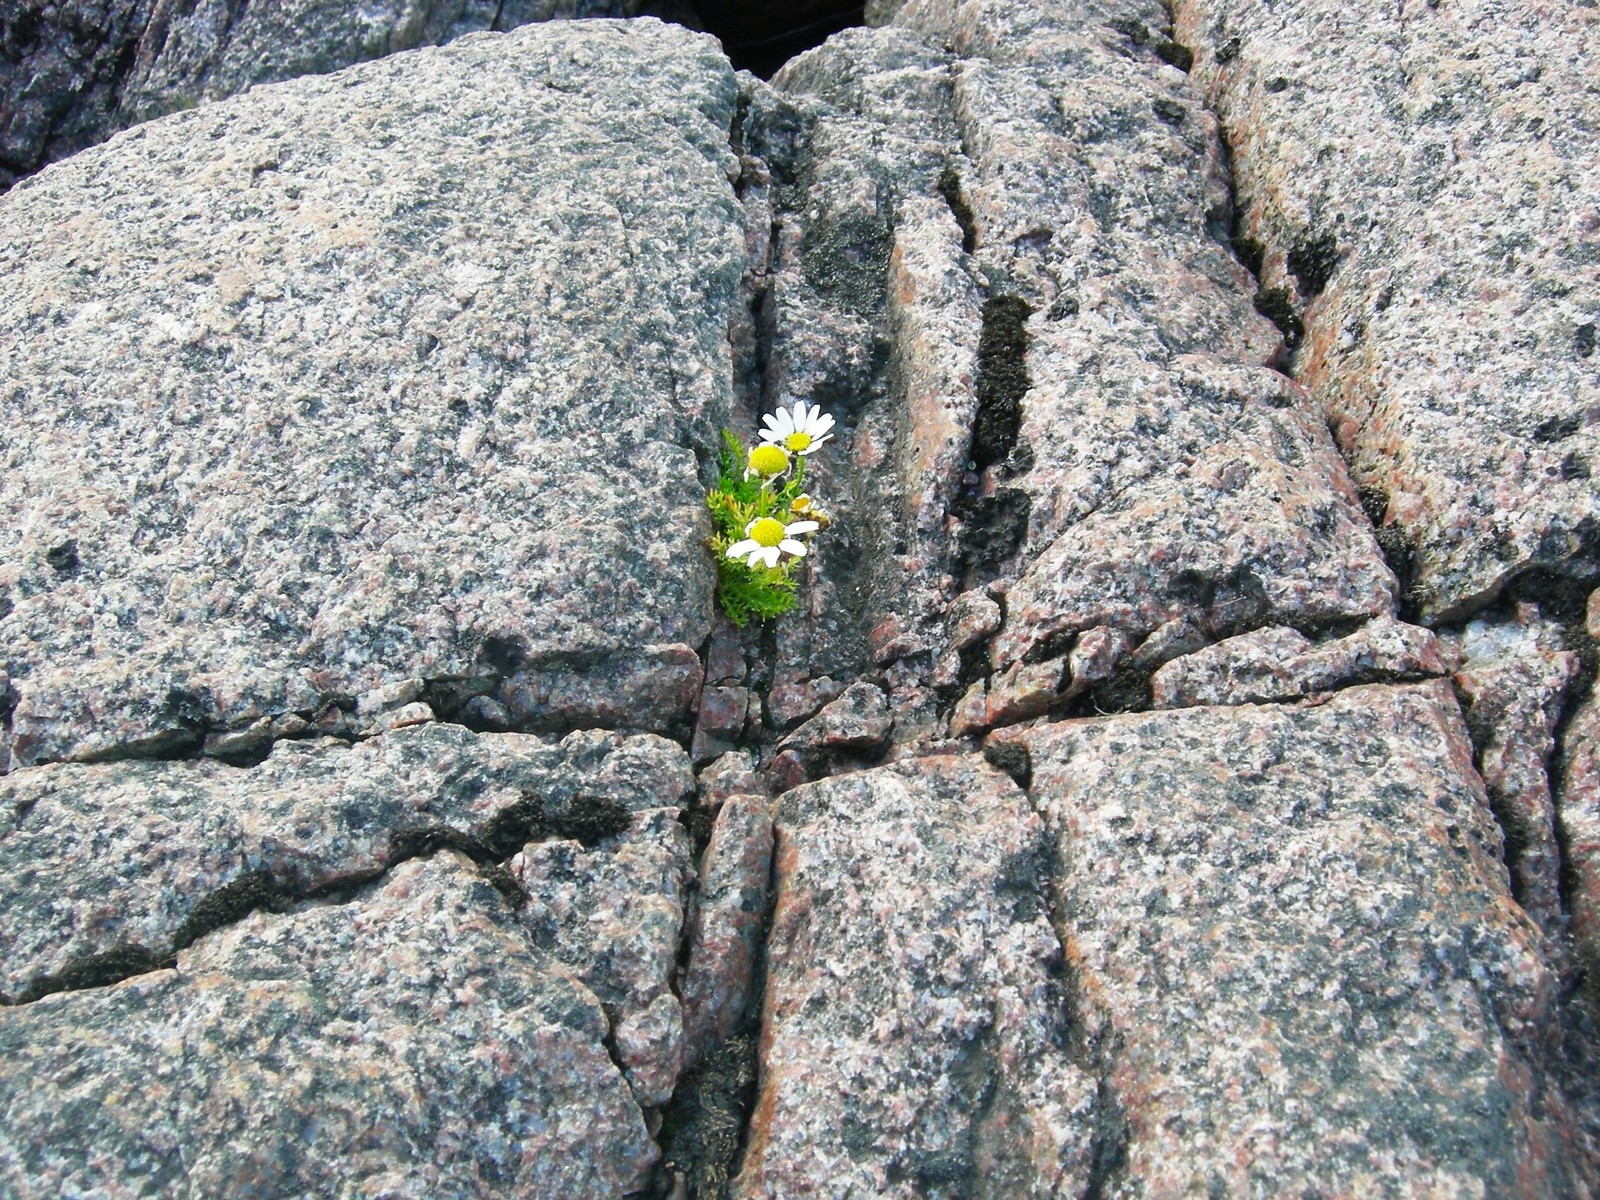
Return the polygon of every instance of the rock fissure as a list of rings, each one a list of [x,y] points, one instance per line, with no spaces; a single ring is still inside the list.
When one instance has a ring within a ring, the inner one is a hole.
[[[548,815],[538,797],[532,797],[500,814],[481,837],[446,826],[414,827],[392,832],[383,864],[322,888],[296,889],[263,869],[249,871],[200,899],[159,953],[133,943],[106,948],[52,975],[44,976],[16,995],[0,995],[0,1006],[15,1007],[58,993],[108,987],[133,977],[174,966],[178,954],[200,939],[258,912],[282,913],[304,902],[346,903],[408,862],[431,858],[441,850],[457,851],[473,861],[486,879],[511,900],[527,894],[504,867],[528,843],[569,838],[588,848],[627,829],[630,815],[624,806],[600,797],[573,799],[562,814]],[[24,829],[20,818],[15,830]]]

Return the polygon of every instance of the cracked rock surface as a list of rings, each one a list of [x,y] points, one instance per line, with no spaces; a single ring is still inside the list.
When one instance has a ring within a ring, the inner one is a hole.
[[[0,636],[15,701],[8,742],[13,765],[165,750],[285,712],[307,719],[407,677],[450,681],[452,704],[491,692],[516,728],[598,723],[666,728],[686,719],[701,671],[694,650],[709,633],[711,576],[698,463],[727,417],[731,385],[726,331],[743,249],[727,139],[735,77],[713,41],[654,21],[544,25],[291,82],[142,126],[13,190],[0,207],[1,412],[9,432],[0,455]]]
[[[1094,1081],[1070,1061],[1056,976],[1061,950],[1048,924],[1040,874],[1043,828],[1015,784],[976,757],[930,757],[805,785],[781,796],[774,816],[776,908],[768,941],[768,979],[761,1034],[762,1081],[737,1197],[806,1195],[823,1179],[839,1195],[924,1197],[1080,1195],[1090,1176]]]
[[[1032,797],[1054,837],[1055,915],[1075,981],[1073,1017],[1094,1045],[1127,1124],[1126,1162],[1108,1195],[1283,1194],[1547,1196],[1585,1194],[1587,1165],[1575,1151],[1571,1113],[1549,1074],[1559,1049],[1557,982],[1536,924],[1512,901],[1495,825],[1456,703],[1445,683],[1350,688],[1317,705],[1195,709],[1073,722],[993,735],[1029,753]]]
[[[310,904],[290,914],[256,914],[182,952],[177,965],[110,988],[55,996],[0,1012],[0,1098],[8,1117],[0,1133],[0,1191],[23,1200],[70,1195],[165,1197],[343,1195],[596,1197],[632,1190],[644,1179],[656,1155],[640,1112],[603,1043],[607,1022],[597,998],[554,960],[534,952],[508,903],[464,858],[449,852],[406,864],[347,904]]]
[[[449,42],[163,115],[26,178],[0,198],[0,1195],[34,1196],[1043,1197],[1595,1197],[1600,936],[1600,611],[1589,466],[1597,296],[1593,9],[1543,0],[1410,0],[1370,14],[1319,0],[889,0],[763,81],[733,71],[713,40],[651,20],[554,23],[453,39],[459,32],[598,5],[117,0],[61,42],[83,2],[0,4],[0,155],[71,150],[118,121],[348,58]],[[805,479],[832,520],[801,566],[800,606],[777,624],[739,629],[714,615],[703,489],[725,425],[749,437],[763,413],[807,400],[838,421]]]
[[[1600,245],[1600,163],[1594,151],[1600,99],[1593,86],[1593,62],[1600,45],[1600,12],[1586,5],[1520,0],[1408,0],[1356,14],[1337,0],[1177,0],[1178,35],[1196,55],[1195,77],[1215,105],[1232,143],[1242,231],[1262,261],[1262,283],[1305,310],[1299,373],[1331,418],[1359,483],[1374,489],[1381,520],[1396,531],[1392,544],[1414,560],[1414,601],[1426,617],[1472,614],[1519,572],[1538,565],[1593,571],[1600,496],[1591,480],[1600,389],[1595,356],[1600,289],[1593,267]]]
[[[470,847],[485,857],[505,857],[530,835],[594,843],[627,827],[631,814],[677,807],[694,784],[681,748],[655,736],[578,732],[562,740],[510,734],[474,734],[458,726],[430,725],[393,733],[353,746],[326,740],[280,743],[265,762],[246,771],[214,762],[60,764],[16,773],[0,782],[0,800],[16,823],[0,837],[0,906],[9,916],[0,931],[0,1001],[15,1003],[61,987],[108,981],[161,963],[199,934],[260,904],[279,904],[368,880],[432,844]]]
[[[0,110],[8,115],[0,135],[0,189],[37,168],[102,140],[127,125],[240,92],[256,84],[322,73],[403,50],[439,44],[470,32],[507,29],[556,16],[630,16],[641,6],[628,0],[282,0],[267,5],[242,0],[14,0],[0,22]]]

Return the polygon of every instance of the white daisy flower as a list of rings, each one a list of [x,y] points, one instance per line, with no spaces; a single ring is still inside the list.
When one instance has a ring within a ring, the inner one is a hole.
[[[792,412],[781,408],[775,413],[764,415],[761,438],[764,443],[778,445],[795,454],[806,455],[814,451],[824,442],[832,437],[831,431],[835,423],[832,415],[825,415],[817,404],[809,406],[804,400],[795,402]]]
[[[753,570],[759,563],[771,568],[776,568],[781,554],[802,557],[806,552],[806,546],[798,540],[798,536],[818,530],[821,526],[815,521],[803,520],[786,525],[772,517],[761,517],[750,522],[745,529],[746,538],[728,547],[725,553],[727,557],[735,559],[748,559],[748,564]]]

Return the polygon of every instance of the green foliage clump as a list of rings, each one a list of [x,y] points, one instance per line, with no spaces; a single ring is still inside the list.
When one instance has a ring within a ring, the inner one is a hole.
[[[765,476],[753,470],[751,454],[738,436],[725,430],[718,478],[706,497],[714,528],[710,544],[718,568],[718,600],[732,623],[742,628],[752,618],[769,620],[789,611],[795,604],[798,584],[794,574],[801,554],[788,552],[777,553],[773,564],[751,562],[744,556],[730,557],[729,548],[754,545],[749,535],[756,522],[769,519],[794,530],[797,522],[805,526],[795,538],[825,526],[827,518],[802,490],[806,464],[802,455],[783,452],[784,471]]]

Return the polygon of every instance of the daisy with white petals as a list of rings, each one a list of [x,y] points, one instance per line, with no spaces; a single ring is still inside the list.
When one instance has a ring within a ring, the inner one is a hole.
[[[797,558],[806,555],[806,546],[797,539],[799,535],[814,532],[820,528],[819,522],[804,520],[786,525],[774,518],[762,517],[750,522],[745,529],[746,538],[729,546],[725,553],[730,559],[748,559],[748,566],[753,569],[760,565],[775,569],[783,553]]]
[[[818,405],[808,405],[804,400],[796,402],[791,411],[780,408],[775,414],[768,414],[763,417],[762,442],[777,445],[794,454],[809,455],[833,436],[831,431],[835,423],[831,415],[824,414]]]

